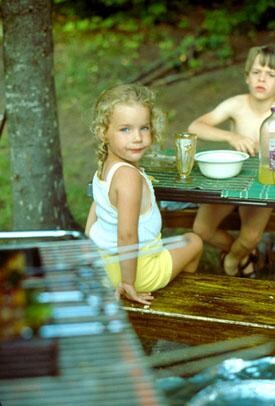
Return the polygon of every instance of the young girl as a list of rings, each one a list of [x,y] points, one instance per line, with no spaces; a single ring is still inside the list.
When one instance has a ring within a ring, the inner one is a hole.
[[[163,247],[160,234],[161,226],[161,216],[156,202],[152,185],[150,180],[139,166],[139,162],[152,143],[156,141],[163,126],[163,117],[160,111],[154,106],[154,95],[150,89],[142,86],[125,84],[114,87],[102,93],[97,102],[95,109],[95,115],[93,132],[101,140],[98,169],[93,178],[93,193],[94,201],[91,206],[87,221],[85,232],[104,253],[106,271],[116,289],[117,298],[124,296],[130,300],[145,304],[150,304],[153,298],[151,292],[164,287],[183,270],[187,272],[196,272],[202,250],[202,240],[193,233],[188,233],[181,237],[181,243],[179,247],[168,250]],[[124,246],[139,250],[133,255],[123,256]],[[116,262],[110,258],[120,258]]]

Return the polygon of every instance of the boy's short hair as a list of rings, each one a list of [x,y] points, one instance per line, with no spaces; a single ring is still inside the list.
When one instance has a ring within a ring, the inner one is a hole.
[[[245,74],[248,75],[252,67],[255,60],[258,55],[260,56],[259,61],[260,65],[263,66],[268,65],[271,69],[275,69],[275,47],[272,45],[264,45],[262,46],[257,46],[250,48],[246,61],[245,66]]]

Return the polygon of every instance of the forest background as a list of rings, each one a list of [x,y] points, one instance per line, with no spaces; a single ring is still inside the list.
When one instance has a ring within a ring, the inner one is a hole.
[[[92,139],[89,129],[91,124],[91,108],[98,94],[105,88],[116,83],[137,81],[153,87],[157,92],[159,103],[167,113],[168,125],[162,147],[172,146],[175,131],[185,130],[190,122],[197,116],[209,110],[223,99],[246,90],[243,72],[243,63],[250,46],[274,42],[274,2],[265,0],[225,1],[184,1],[108,0],[78,1],[54,0],[53,8],[55,76],[58,105],[59,124],[66,191],[70,209],[80,228],[84,227],[90,201],[86,192],[88,183],[96,167],[96,140]],[[0,230],[11,230],[12,218],[9,146],[8,136],[5,129],[0,141]],[[0,101],[0,112],[5,110],[3,61],[1,56]]]

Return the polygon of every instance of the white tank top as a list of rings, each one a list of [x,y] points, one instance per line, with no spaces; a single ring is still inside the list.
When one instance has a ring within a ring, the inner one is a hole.
[[[98,170],[95,174],[93,180],[93,196],[96,206],[96,214],[97,220],[92,226],[89,232],[89,236],[99,248],[113,252],[117,252],[117,211],[115,207],[113,207],[109,199],[109,191],[113,176],[120,166],[126,166],[135,167],[127,163],[119,162],[112,166],[107,175],[106,180],[100,180],[98,176]],[[152,184],[149,178],[142,170],[138,170],[148,184],[151,196],[151,208],[143,214],[139,215],[138,232],[139,245],[142,246],[150,242],[151,242],[159,236],[161,229],[161,215],[156,200]]]

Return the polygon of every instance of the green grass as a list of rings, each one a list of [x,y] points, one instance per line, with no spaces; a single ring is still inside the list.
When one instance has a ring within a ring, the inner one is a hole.
[[[12,217],[12,196],[10,176],[10,169],[9,148],[7,134],[4,132],[0,141],[0,188],[1,192],[0,199],[0,230],[7,230],[11,229]]]

